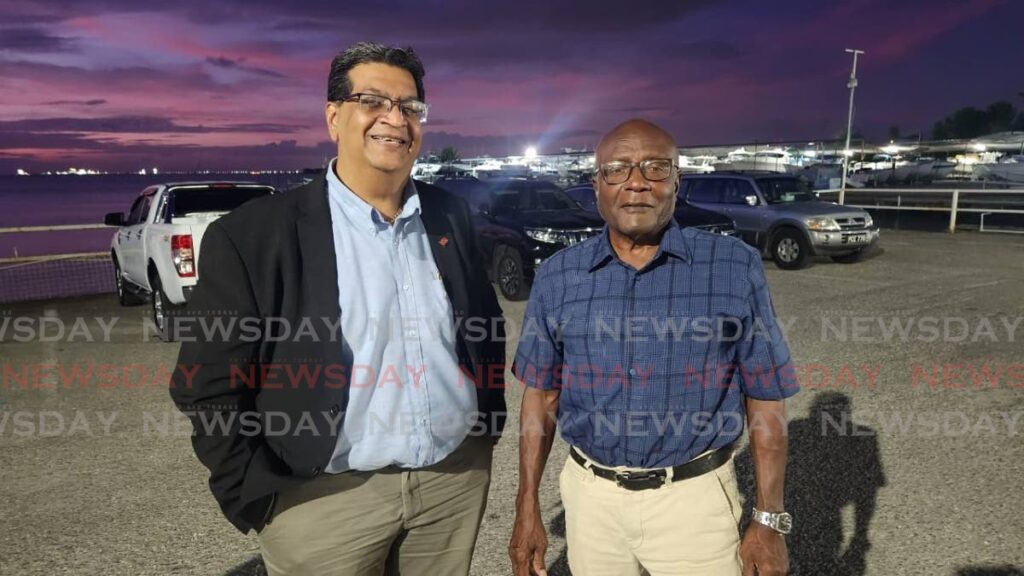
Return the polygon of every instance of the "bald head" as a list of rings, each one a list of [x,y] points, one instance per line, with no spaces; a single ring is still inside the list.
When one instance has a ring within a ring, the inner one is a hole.
[[[648,121],[641,119],[630,119],[616,126],[601,139],[596,151],[596,160],[598,164],[617,159],[609,156],[614,149],[623,147],[627,148],[642,147],[666,151],[662,158],[675,158],[677,148],[674,138],[667,131]]]
[[[594,177],[594,183],[599,211],[608,224],[612,239],[627,238],[634,243],[651,241],[655,244],[673,217],[678,187],[678,173],[675,167],[678,152],[673,137],[661,128],[645,120],[633,119],[618,125],[602,139],[596,152],[597,170]],[[650,180],[642,164],[653,161],[661,161],[662,168],[667,159],[673,167],[667,177],[659,172]],[[613,177],[611,185],[604,170],[618,166],[619,177]],[[623,175],[624,164],[628,172]]]

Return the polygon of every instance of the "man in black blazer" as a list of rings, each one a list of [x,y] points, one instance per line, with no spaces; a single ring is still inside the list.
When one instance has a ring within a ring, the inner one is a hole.
[[[192,299],[177,321],[182,346],[170,396],[193,423],[195,453],[210,471],[209,486],[226,517],[243,533],[256,529],[270,574],[467,574],[489,486],[492,449],[505,421],[503,316],[477,249],[467,203],[410,177],[426,116],[422,65],[412,50],[360,42],[337,56],[332,63],[325,116],[339,155],[321,175],[302,187],[246,204],[209,226],[199,253],[199,282]],[[440,325],[439,334],[391,329],[398,320],[404,328],[426,318]]]

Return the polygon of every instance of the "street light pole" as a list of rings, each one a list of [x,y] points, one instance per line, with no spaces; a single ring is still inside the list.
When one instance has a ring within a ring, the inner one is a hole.
[[[852,127],[852,121],[854,105],[854,93],[858,82],[856,76],[857,59],[859,54],[864,54],[864,51],[856,49],[845,49],[846,53],[853,53],[853,61],[851,74],[847,85],[850,90],[849,106],[848,111],[848,119],[844,152],[844,157],[842,178],[839,196],[839,205],[844,203],[849,163],[851,155],[850,146]]]

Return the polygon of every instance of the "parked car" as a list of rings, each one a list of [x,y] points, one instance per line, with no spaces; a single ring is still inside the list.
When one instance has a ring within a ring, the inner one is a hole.
[[[173,339],[173,331],[168,330],[168,316],[174,306],[186,304],[198,280],[197,269],[201,240],[209,224],[247,201],[276,192],[272,186],[245,182],[185,182],[154,185],[144,189],[134,201],[127,215],[119,212],[106,214],[104,224],[119,227],[110,244],[118,301],[123,306],[140,305],[148,300],[152,307],[152,318],[160,338],[167,340]]]
[[[586,210],[598,213],[595,191],[591,184],[577,184],[565,188],[565,192],[583,208]]]
[[[692,205],[722,213],[733,220],[741,237],[770,256],[778,267],[789,270],[803,268],[811,255],[829,255],[836,262],[846,263],[858,261],[866,249],[878,241],[879,231],[865,210],[819,200],[808,184],[798,177],[766,172],[715,172],[708,174],[686,174],[681,179],[680,194]]]
[[[720,213],[697,207],[686,202],[685,198],[681,197],[677,199],[674,216],[680,227],[691,227],[714,233],[729,235],[736,235],[735,225],[732,220]],[[566,189],[566,193],[575,200],[585,209],[597,214],[596,196],[593,186],[589,185],[577,185]]]
[[[599,216],[583,209],[559,187],[551,182],[542,180],[510,179],[491,180],[485,183],[471,177],[438,179],[435,185],[466,199],[473,212],[480,247],[483,252],[491,277],[504,297],[510,300],[521,300],[526,298],[537,267],[546,259],[561,249],[600,233],[604,224]]]

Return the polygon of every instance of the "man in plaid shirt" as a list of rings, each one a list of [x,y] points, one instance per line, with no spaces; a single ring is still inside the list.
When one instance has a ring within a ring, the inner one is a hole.
[[[521,413],[520,484],[510,555],[516,575],[545,574],[546,539],[537,493],[557,424],[572,449],[560,476],[570,566],[575,576],[714,574],[785,574],[789,566],[785,538],[793,521],[782,506],[787,447],[784,400],[798,391],[789,351],[775,318],[759,253],[734,238],[678,227],[673,218],[678,187],[677,148],[671,135],[647,121],[631,120],[613,129],[598,146],[595,182],[598,206],[607,224],[603,234],[559,252],[543,264],[534,283],[512,372],[526,385]],[[737,529],[741,511],[732,457],[733,447],[747,423],[758,486],[753,521],[741,540]]]

